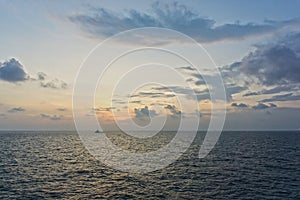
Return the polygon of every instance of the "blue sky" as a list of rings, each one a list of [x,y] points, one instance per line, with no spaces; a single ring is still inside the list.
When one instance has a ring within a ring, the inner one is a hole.
[[[75,77],[82,62],[92,48],[105,39],[118,33],[132,28],[155,27],[168,28],[184,33],[203,45],[215,62],[222,75],[226,89],[227,99],[227,114],[225,129],[239,130],[244,129],[299,129],[300,97],[300,30],[299,1],[212,1],[164,1],[159,3],[155,1],[122,1],[118,3],[106,1],[11,1],[0,0],[1,43],[0,60],[0,129],[74,129],[72,113],[72,95]],[[98,100],[93,108],[83,108],[82,115],[86,116],[95,114],[108,128],[114,128],[115,124],[112,119],[112,112],[122,124],[133,118],[138,125],[147,122],[149,115],[160,118],[165,113],[169,118],[168,125],[170,130],[178,124],[178,116],[194,119],[195,111],[188,107],[190,91],[196,91],[201,123],[200,127],[205,128],[210,120],[211,101],[201,78],[194,73],[194,66],[188,68],[186,63],[166,57],[162,58],[187,79],[192,87],[188,89],[175,84],[170,87],[174,92],[155,86],[142,87],[130,94],[135,94],[131,104],[126,106],[121,100],[131,92],[120,86],[118,100],[119,104],[112,105],[108,99]],[[97,91],[96,99],[106,95],[113,86],[111,80],[115,74],[121,73],[123,67],[128,67],[145,59],[143,55],[137,58],[128,58],[116,65],[107,77],[104,90]],[[161,38],[154,37],[138,38],[140,42],[149,45],[154,42],[163,42],[162,47],[179,48],[187,52],[192,56],[196,56],[192,47],[174,40],[167,44],[163,44],[168,35]],[[135,39],[115,46],[126,49],[125,45],[134,46]],[[180,96],[184,100],[181,106],[173,96]],[[149,72],[148,77],[155,77],[157,72]],[[154,59],[162,54],[152,53]],[[213,73],[204,75],[213,79]],[[136,74],[137,80],[144,78]],[[209,65],[204,60],[202,65]],[[122,84],[129,85],[134,81]],[[160,103],[160,107],[153,106]]]

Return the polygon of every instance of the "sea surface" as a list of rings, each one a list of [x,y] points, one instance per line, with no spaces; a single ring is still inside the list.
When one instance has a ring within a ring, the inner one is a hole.
[[[1,131],[0,136],[0,199],[300,199],[300,132],[224,132],[215,147],[205,159],[198,159],[198,153],[205,133],[199,132],[194,142],[186,153],[175,162],[163,169],[145,174],[132,174],[118,171],[110,168],[95,159],[85,148],[76,132],[20,132]],[[115,144],[119,143],[121,147],[137,151],[130,138],[125,141],[122,133],[106,133]],[[143,146],[143,151],[147,148],[159,147],[165,143],[167,138],[172,138],[174,133],[167,132],[160,135],[163,137],[155,137],[149,144]]]

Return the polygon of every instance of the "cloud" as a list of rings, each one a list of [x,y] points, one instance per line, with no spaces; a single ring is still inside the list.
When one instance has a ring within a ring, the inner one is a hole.
[[[232,95],[239,93],[248,89],[247,87],[242,86],[235,84],[237,83],[232,83],[232,81],[227,80],[226,77],[223,77],[224,86],[226,94],[226,100],[228,101],[232,101]],[[215,75],[211,75],[191,74],[193,77],[197,78],[194,83],[197,86],[205,86],[205,84],[208,88],[210,86],[206,84],[205,80],[207,80],[208,83],[213,83],[218,82],[219,78],[219,77]],[[210,99],[209,91],[210,92],[215,92],[216,88],[214,88],[214,85],[211,85],[210,90],[206,89],[208,90],[203,91],[199,94],[197,94],[199,101],[203,100]],[[226,71],[226,76],[228,76],[232,77],[232,75],[227,72]],[[223,67],[221,70],[225,71]]]
[[[1,119],[6,119],[7,117],[5,114],[1,113],[0,116]]]
[[[233,107],[242,108],[246,108],[249,106],[243,103],[238,103],[240,104],[236,103],[232,103],[231,106]]]
[[[12,58],[2,63],[0,61],[0,80],[6,81],[9,82],[22,82],[28,80],[29,77],[27,73],[25,72],[24,67],[19,61],[14,58]]]
[[[172,91],[177,94],[187,95],[185,96],[189,99],[191,99],[195,94],[195,96],[198,100],[199,101],[206,100],[210,100],[211,99],[210,94],[209,92],[215,92],[215,88],[211,88],[210,91],[207,88],[205,89],[200,90],[196,88],[189,88],[178,86],[171,86],[167,87],[153,87],[152,89],[154,90],[166,92]],[[233,84],[225,84],[226,99],[227,101],[231,101],[232,99],[232,95],[238,93],[247,89],[248,88],[240,86]],[[198,82],[202,81],[206,85],[204,81],[199,75],[192,75],[198,79],[194,80],[196,85],[198,86]],[[212,81],[215,77],[213,76],[206,76],[209,77]],[[168,97],[172,97],[175,95],[169,96],[171,95],[164,95]],[[202,83],[199,85],[203,85]]]
[[[197,69],[191,66],[185,66],[181,67],[175,68],[180,70],[193,71],[191,72],[197,71]]]
[[[244,82],[243,84],[261,88],[261,90],[255,91],[249,91],[243,95],[244,97],[262,95],[278,94],[275,96],[261,100],[260,102],[285,101],[293,101],[300,100],[300,95],[297,94],[300,89],[300,33],[292,33],[282,37],[271,43],[260,45],[256,45],[256,49],[245,56],[241,60],[221,69],[226,76],[230,76],[237,80]],[[288,94],[280,94],[288,92]]]
[[[145,108],[134,108],[135,117],[138,118],[142,118],[146,117],[148,118],[154,116],[158,115],[157,114],[155,110],[149,110],[148,106],[143,107]]]
[[[256,105],[251,107],[255,110],[261,110],[263,109],[274,108],[278,106],[272,103],[271,103],[268,105],[263,103],[259,103]]]
[[[249,92],[243,95],[245,97],[249,96],[253,96],[260,95],[260,92]]]
[[[232,95],[239,93],[247,89],[246,87],[239,86],[234,84],[230,84],[226,85],[226,84],[224,85],[225,89],[226,101],[231,102],[233,98]],[[199,94],[197,94],[198,101],[205,100],[211,100],[210,93],[208,92],[215,92],[215,90],[216,89],[212,88],[209,91],[208,89]],[[217,97],[219,97],[218,94]]]
[[[239,22],[217,25],[216,21],[202,16],[184,5],[179,4],[175,2],[167,4],[157,2],[152,4],[149,12],[142,12],[132,9],[123,13],[116,13],[110,10],[103,8],[92,8],[90,14],[78,14],[67,17],[71,22],[77,24],[84,30],[90,34],[97,37],[107,37],[123,31],[135,28],[150,27],[158,27],[169,28],[183,33],[193,38],[199,42],[212,42],[222,40],[239,40],[250,36],[254,36],[269,33],[284,27],[299,23],[297,19],[279,22],[268,20],[261,24],[249,23],[243,24]],[[141,36],[140,39],[144,39]]]
[[[227,97],[227,101],[231,101],[232,99],[232,95],[235,94],[239,93],[247,89],[246,87],[239,86],[234,84],[230,84],[226,85],[225,83],[225,89]]]
[[[36,76],[31,78],[32,81],[39,81],[41,87],[45,88],[56,89],[66,89],[68,86],[68,84],[64,81],[57,78],[49,78],[49,77],[46,73],[42,72],[38,72]]]
[[[55,115],[41,114],[40,115],[41,117],[47,119],[55,121],[61,120],[63,117],[62,115],[59,116]]]
[[[112,103],[113,102],[117,104],[127,104],[127,101],[125,101],[121,99],[112,99]]]
[[[57,111],[64,112],[68,110],[65,108],[57,108]]]
[[[130,97],[132,98],[137,97],[144,98],[142,97],[149,98],[171,98],[177,96],[174,94],[169,94],[165,92],[139,92],[139,93],[135,95],[131,95]]]
[[[60,80],[56,78],[50,81],[44,81],[40,83],[40,86],[44,88],[59,89],[66,89],[68,85],[67,83],[62,80]]]
[[[43,72],[38,72],[37,75],[38,76],[38,80],[44,81],[46,78],[47,76],[48,75]]]
[[[181,111],[177,109],[175,105],[168,105],[164,107],[166,108],[164,109],[166,109],[171,113],[171,117],[176,118],[180,118],[182,114],[182,112]]]
[[[241,61],[231,64],[230,67],[231,71],[237,71],[241,72],[245,75],[250,76],[254,79],[258,81],[262,84],[268,86],[276,86],[281,85],[281,88],[276,88],[276,90],[283,90],[286,85],[293,84],[300,84],[300,54],[300,42],[291,44],[292,39],[300,41],[300,33],[292,36],[290,35],[286,36],[280,41],[275,44],[259,45],[255,51],[250,53],[244,57]]]
[[[99,112],[110,112],[114,109],[116,109],[116,107],[100,107],[96,108],[93,108],[94,111]]]
[[[300,95],[295,95],[292,93],[287,93],[289,94],[277,95],[276,95],[270,98],[261,100],[261,102],[265,102],[280,101],[293,101],[300,100]]]
[[[164,92],[159,94],[165,94],[165,92],[171,92],[171,91],[178,94],[191,95],[195,93],[197,91],[192,90],[194,89],[188,88],[187,88],[179,86],[170,86],[166,87],[154,87],[151,89],[158,91],[162,91]]]
[[[19,82],[23,82],[28,80],[33,81],[38,81],[40,82],[40,86],[44,88],[61,89],[66,89],[67,87],[67,83],[63,81],[56,78],[51,80],[48,80],[48,75],[43,72],[39,72],[37,73],[37,77],[33,77],[27,73],[25,72],[24,67],[17,59],[13,58],[10,59],[2,63],[0,61],[0,80],[1,80],[13,83]]]
[[[299,90],[299,85],[279,85],[281,86],[277,86],[270,89],[266,89],[256,92],[250,92],[243,95],[243,96],[247,97],[245,96],[253,96],[265,94],[276,94],[281,92],[290,91],[295,91]]]
[[[141,104],[143,102],[139,100],[133,100],[135,101],[130,101],[130,103],[137,104]]]
[[[21,107],[14,107],[16,108],[12,108],[7,111],[8,112],[10,113],[23,112],[27,110]]]

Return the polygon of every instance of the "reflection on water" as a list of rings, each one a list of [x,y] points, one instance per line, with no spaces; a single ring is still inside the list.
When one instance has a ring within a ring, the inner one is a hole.
[[[164,169],[145,174],[131,174],[117,171],[109,168],[93,158],[83,146],[77,134],[72,132],[0,132],[0,199],[32,198],[39,198],[76,198],[117,198],[156,199],[161,198],[166,199],[203,199],[207,198],[218,199],[300,199],[300,174],[299,170],[300,162],[300,132],[226,132],[222,134],[220,139],[214,150],[204,159],[198,159],[198,152],[204,135],[199,133],[190,149],[177,161]],[[125,136],[120,133],[108,133],[108,137],[116,144],[125,149],[136,152],[145,152],[155,150],[170,141],[175,134],[167,132],[153,138],[142,141]]]

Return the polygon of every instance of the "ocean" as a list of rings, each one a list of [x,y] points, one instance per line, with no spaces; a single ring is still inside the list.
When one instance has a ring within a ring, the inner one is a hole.
[[[143,174],[134,174],[115,170],[106,166],[92,156],[85,148],[76,132],[44,132],[0,131],[0,199],[300,199],[300,131],[247,132],[246,131],[234,132],[227,131],[222,134],[217,144],[207,157],[199,160],[198,153],[205,133],[199,132],[190,148],[175,162],[163,169]],[[106,133],[115,144],[119,144],[125,148],[138,151],[134,145],[128,145],[131,141],[118,140],[120,133]],[[156,137],[151,142],[159,148],[167,140]],[[168,132],[160,134],[166,138],[171,137],[175,133]],[[144,148],[153,148],[153,145],[143,145],[143,152],[148,150]]]

